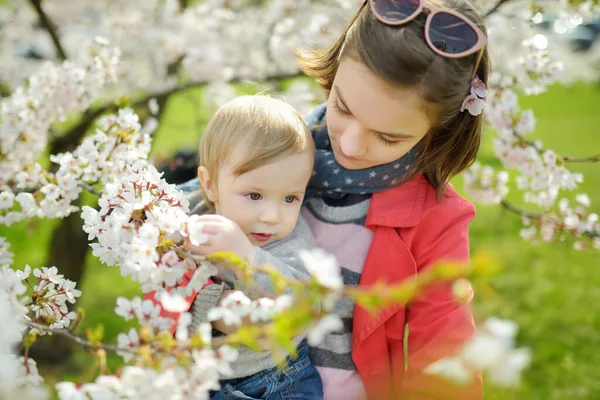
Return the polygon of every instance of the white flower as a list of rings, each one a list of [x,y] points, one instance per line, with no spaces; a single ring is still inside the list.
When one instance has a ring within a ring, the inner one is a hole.
[[[22,280],[28,279],[31,272],[31,267],[28,265],[26,265],[23,271],[17,270],[15,271],[18,277]],[[0,239],[1,241],[1,237]],[[1,261],[0,263],[1,265]]]
[[[466,345],[462,352],[461,357],[464,363],[470,366],[476,370],[485,370],[500,362],[505,355],[511,344],[490,335],[481,334]]]
[[[487,377],[491,384],[501,387],[513,387],[519,384],[522,371],[528,366],[531,360],[531,354],[529,349],[524,348],[510,351],[505,357],[502,363],[499,363],[492,366],[487,370]]]
[[[177,340],[182,341],[186,341],[188,338],[189,326],[192,322],[192,313],[186,312],[181,314],[177,321],[177,324],[175,336]]]
[[[12,191],[4,191],[0,192],[0,209],[3,209],[12,208],[14,202],[15,196]]]
[[[520,235],[523,239],[527,240],[531,240],[536,238],[537,232],[536,228],[533,225],[532,227],[526,228],[522,228],[520,231]]]
[[[34,211],[37,207],[34,196],[30,193],[24,192],[20,192],[22,193],[17,194],[16,199],[19,203],[23,212],[24,212],[29,215]]]
[[[178,293],[164,291],[160,293],[159,300],[165,310],[172,312],[183,312],[187,311],[190,307],[189,303],[184,296]]]
[[[220,308],[215,307],[215,308],[210,309],[207,315],[207,319],[210,321],[223,320],[224,323],[229,326],[240,326],[242,321],[240,316],[231,310],[224,308],[220,307]]]
[[[151,98],[148,103],[148,107],[150,111],[153,115],[157,115],[159,111],[159,106],[157,101],[156,98]]]
[[[481,98],[483,98],[487,97],[488,93],[485,84],[480,80],[479,76],[475,75],[475,76],[472,80],[471,84],[470,93],[476,95]]]
[[[60,382],[55,385],[57,391],[57,395],[60,400],[88,400],[88,396],[78,389],[74,383],[70,382]]]
[[[158,245],[158,241],[160,234],[159,230],[156,226],[149,222],[145,222],[138,230],[138,234],[142,241],[148,246],[154,248]]]
[[[8,249],[10,248],[11,244],[11,243],[7,241],[4,237],[0,237],[0,266],[5,265],[6,265],[10,266],[13,262],[14,253],[10,252]],[[27,270],[27,266],[26,266],[26,272]],[[29,273],[26,274],[29,275]],[[24,279],[26,278],[21,278]]]
[[[581,205],[586,208],[590,206],[591,202],[589,196],[586,194],[579,194],[577,195],[576,196],[576,201]]]
[[[117,305],[114,310],[116,314],[122,317],[126,320],[132,319],[135,315],[135,311],[132,306],[132,302],[124,297],[118,297],[116,301]]]
[[[58,269],[55,267],[46,268],[48,267],[41,267],[41,270],[36,268],[33,272],[34,276],[38,277],[40,279],[45,279],[56,284],[61,284],[63,281],[63,275],[58,273]]]
[[[484,327],[487,331],[496,337],[509,340],[512,340],[515,336],[518,330],[518,326],[515,321],[503,320],[495,317],[491,317],[486,320]]]
[[[123,333],[119,333],[117,337],[118,347],[124,349],[130,349],[134,351],[118,351],[116,353],[123,357],[124,361],[127,362],[131,360],[135,356],[135,351],[139,346],[139,337],[137,331],[132,327],[127,334]]]
[[[472,372],[467,369],[460,358],[443,358],[431,364],[425,368],[424,372],[430,374],[440,376],[459,384],[467,384],[472,381],[474,377]]]
[[[268,322],[273,318],[274,312],[275,300],[268,298],[260,298],[253,301],[252,304],[252,308],[249,315],[249,318],[252,323],[263,322]]]
[[[321,343],[322,343],[326,336],[331,333],[343,329],[343,323],[341,319],[338,315],[332,314],[328,314],[321,318],[317,324],[317,325],[310,329],[307,334],[307,341],[310,346],[316,346]]]
[[[299,254],[308,272],[316,278],[317,282],[324,286],[334,290],[339,290],[343,288],[343,280],[341,276],[341,269],[337,261],[333,255],[327,253],[321,249],[314,249],[309,251],[304,249],[299,251]]]
[[[187,234],[189,238],[190,242],[193,246],[198,246],[202,244],[207,242],[208,236],[203,233],[203,223],[198,219],[201,219],[200,216],[194,214],[194,215],[190,216],[187,222]]]
[[[481,114],[486,107],[486,102],[478,97],[474,94],[469,94],[464,100],[461,106],[460,112],[467,110],[471,115],[476,116]]]

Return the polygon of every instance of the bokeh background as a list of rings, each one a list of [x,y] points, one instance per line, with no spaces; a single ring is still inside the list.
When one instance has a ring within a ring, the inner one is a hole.
[[[518,216],[498,206],[478,206],[476,219],[471,226],[471,248],[473,252],[488,250],[503,268],[499,275],[488,281],[475,283],[476,297],[473,305],[478,321],[493,316],[514,320],[519,324],[518,345],[532,348],[532,363],[524,375],[523,383],[513,391],[487,387],[485,399],[600,399],[600,254],[596,249],[585,252],[576,251],[570,238],[554,243],[531,243],[518,236],[523,223]],[[600,83],[593,77],[584,83],[556,84],[539,96],[521,96],[520,103],[524,109],[533,108],[538,125],[530,138],[542,140],[546,148],[554,149],[558,154],[579,157],[600,154]],[[211,110],[203,105],[213,100],[214,94],[201,86],[173,95],[168,102],[154,135],[153,162],[170,173],[178,165],[173,157],[178,151],[194,151]],[[84,294],[77,304],[85,310],[84,326],[91,328],[103,326],[105,342],[116,341],[116,335],[130,326],[113,312],[117,296],[131,297],[139,294],[137,285],[120,275],[118,268],[104,266],[88,252],[79,285]],[[61,221],[30,221],[0,228],[0,236],[5,236],[12,244],[16,266],[42,266],[48,260],[53,231]],[[48,379],[76,379],[91,367],[94,359],[82,350],[52,356],[40,369]],[[571,170],[584,173],[585,179],[579,191],[587,193],[592,200],[590,211],[600,213],[600,163],[581,163],[571,165]],[[484,164],[501,167],[492,150],[493,132],[487,130],[478,159]],[[308,85],[318,89],[308,78],[294,78],[278,82],[277,90],[283,91],[295,85]],[[237,84],[232,87],[237,94],[254,93],[263,88],[252,84]],[[550,24],[550,32],[540,45],[552,46],[555,41],[564,40]],[[507,199],[527,210],[529,206],[522,203],[522,196],[513,185]],[[574,40],[593,43],[596,37],[588,32],[572,32]],[[121,365],[121,358],[110,355],[108,367],[115,368]],[[452,182],[463,193],[463,178],[459,176]],[[90,194],[83,203],[93,204],[94,198]],[[69,245],[65,243],[63,250],[69,252]]]

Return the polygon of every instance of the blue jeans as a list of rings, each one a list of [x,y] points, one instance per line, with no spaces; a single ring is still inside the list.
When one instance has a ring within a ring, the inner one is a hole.
[[[217,392],[212,392],[209,400],[306,400],[323,400],[323,388],[321,378],[316,368],[312,364],[308,357],[308,345],[304,340],[298,347],[296,359],[287,358],[284,366],[265,370],[253,375],[246,377],[221,381],[221,390]]]

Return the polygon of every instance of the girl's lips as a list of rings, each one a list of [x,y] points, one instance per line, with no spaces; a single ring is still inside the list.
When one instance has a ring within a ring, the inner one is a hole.
[[[252,237],[256,240],[260,242],[265,242],[269,240],[273,235],[272,234],[260,233],[251,233]]]

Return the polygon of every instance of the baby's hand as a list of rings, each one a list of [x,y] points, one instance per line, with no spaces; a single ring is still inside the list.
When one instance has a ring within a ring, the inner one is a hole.
[[[207,241],[197,246],[192,245],[188,237],[185,241],[185,247],[194,254],[209,255],[217,251],[231,251],[243,258],[248,262],[252,262],[255,255],[255,249],[246,235],[236,223],[223,216],[210,214],[195,217],[195,223],[202,223],[202,233],[208,237]]]

